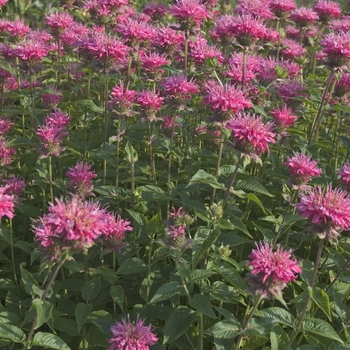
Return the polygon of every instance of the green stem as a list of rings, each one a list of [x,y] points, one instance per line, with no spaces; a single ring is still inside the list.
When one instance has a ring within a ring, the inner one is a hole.
[[[184,69],[185,75],[187,75],[188,67],[188,52],[189,34],[187,30],[185,32],[185,39],[184,56]]]
[[[170,139],[169,150],[168,168],[167,173],[167,187],[169,194],[171,189],[171,187],[170,189],[171,181],[171,176],[172,158],[172,154],[174,137],[176,122],[176,116],[174,115],[172,123]],[[170,211],[170,201],[168,201],[168,208]]]
[[[11,218],[9,219],[10,237],[10,244],[11,258],[11,262],[14,278],[15,285],[18,286],[18,281],[16,273],[15,264],[14,252],[13,245],[13,223]]]
[[[236,167],[233,173],[227,188],[225,193],[222,205],[224,206],[226,202],[230,192],[230,190],[233,184],[243,159],[242,153],[239,153],[239,157],[237,162]]]
[[[53,181],[52,164],[52,156],[50,156],[48,157],[49,167],[49,180],[50,194],[50,198],[52,203],[54,203],[54,198]]]
[[[149,146],[149,152],[151,168],[151,176],[153,184],[153,185],[157,185],[156,176],[155,160],[154,158],[152,142],[153,142],[152,137],[152,126],[150,121],[148,121],[148,128]]]
[[[247,54],[247,50],[245,46],[243,52],[243,56],[242,73],[242,83],[241,81],[242,88],[243,90],[245,83],[245,76],[246,68]]]
[[[104,94],[103,92],[104,100],[103,123],[103,135],[102,137],[103,151],[106,152],[107,138],[107,126],[108,122],[107,118],[108,100],[108,76],[106,75],[105,74]],[[106,183],[107,167],[107,161],[103,159],[103,185],[107,184]]]

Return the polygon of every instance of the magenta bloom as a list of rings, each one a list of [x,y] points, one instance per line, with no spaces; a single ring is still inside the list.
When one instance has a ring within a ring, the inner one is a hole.
[[[175,49],[179,47],[180,44],[184,42],[185,38],[183,33],[175,30],[170,27],[165,27],[164,25],[156,29],[157,30],[155,35],[152,39],[152,42],[153,46],[157,47],[161,52],[172,53]]]
[[[50,50],[49,46],[45,43],[41,41],[40,42],[34,39],[35,40],[26,40],[15,46],[13,50],[14,55],[21,60],[26,62],[30,65],[34,65],[40,62],[43,57],[47,56]]]
[[[109,106],[118,114],[123,114],[128,115],[130,114],[131,108],[137,94],[137,91],[133,90],[129,90],[128,86],[124,87],[124,83],[122,82],[121,81],[120,85],[115,85],[112,89],[112,91],[110,97]]]
[[[229,66],[226,75],[232,78],[233,82],[242,83],[243,75],[242,77],[243,65],[243,53],[234,53],[229,60]],[[246,62],[244,78],[244,83],[246,84],[255,79],[259,66],[259,58],[255,56],[247,54],[246,57]]]
[[[274,16],[272,12],[270,10],[268,4],[265,0],[239,0],[236,5],[235,10],[238,15],[249,15],[255,18],[258,18],[262,20],[267,19],[272,19]]]
[[[109,350],[149,350],[149,346],[153,345],[159,340],[156,336],[152,331],[151,325],[147,326],[144,325],[144,320],[136,319],[136,323],[132,324],[128,315],[127,319],[123,319],[122,321],[117,323],[111,327],[111,331],[113,334],[112,338],[109,341],[110,345]]]
[[[189,41],[189,51],[188,56],[196,65],[203,64],[206,59],[217,58],[218,62],[222,63],[224,59],[220,50],[214,46],[208,44],[207,40],[198,34],[196,37]]]
[[[42,95],[43,105],[47,108],[49,109],[56,108],[60,102],[62,100],[63,96],[62,92],[57,90],[53,87],[49,87],[49,92],[45,93]]]
[[[183,29],[190,29],[194,27],[198,27],[204,20],[210,17],[210,15],[204,4],[202,4],[200,0],[177,0],[175,5],[170,8],[170,13],[179,20],[181,24]]]
[[[8,189],[8,186],[1,186],[0,189],[0,219],[5,216],[9,218],[13,218],[15,214],[14,213],[14,195],[11,195],[5,194]]]
[[[275,253],[269,243],[256,244],[256,249],[253,249],[249,257],[250,261],[246,264],[252,267],[252,270],[249,274],[246,279],[250,287],[250,291],[254,293],[255,295],[264,297],[269,299],[278,296],[290,281],[295,281],[297,277],[296,275],[301,273],[302,271],[297,260],[291,257],[291,250],[285,251],[278,245]]]
[[[315,23],[318,19],[319,18],[317,13],[311,9],[304,7],[300,7],[293,12],[290,17],[299,27],[306,27],[311,24]]]
[[[64,13],[52,13],[46,16],[46,24],[52,29],[53,33],[58,34],[65,31],[65,30],[70,28],[73,24],[73,19],[68,13],[62,12]]]
[[[271,131],[272,129],[272,124],[268,122],[269,123],[264,123],[261,116],[257,116],[253,114],[248,114],[240,113],[239,115],[230,119],[226,127],[232,131],[232,137],[234,141],[234,147],[239,151],[247,154],[258,155],[269,149],[269,142],[274,143],[276,142],[274,138],[275,134]]]
[[[125,234],[127,231],[131,231],[134,229],[130,225],[130,221],[125,220],[118,216],[116,220],[113,214],[109,214],[110,218],[110,223],[108,231],[107,231],[102,235],[104,247],[108,250],[121,252],[119,251],[126,246],[123,242],[125,238]]]
[[[12,161],[12,156],[16,153],[16,149],[11,147],[9,147],[8,148],[7,143],[4,139],[0,139],[0,167],[2,166],[9,165]]]
[[[284,163],[288,168],[292,183],[296,189],[303,189],[306,184],[310,181],[312,177],[316,176],[320,176],[322,172],[320,168],[317,167],[317,161],[311,159],[311,157],[306,155],[302,153],[295,153],[294,151],[294,156],[286,159],[288,160]]]
[[[290,12],[296,9],[295,1],[291,0],[272,0],[269,4],[269,6],[270,10],[274,13],[277,18],[281,19],[287,17],[288,17]]]
[[[154,20],[160,20],[168,11],[167,5],[150,2],[147,2],[149,3],[146,3],[142,11],[143,13],[148,15],[149,16]]]
[[[338,3],[328,0],[317,0],[313,8],[315,12],[319,15],[319,20],[324,23],[328,23],[331,20],[340,17],[342,12],[340,5]]]
[[[173,99],[182,100],[192,99],[193,94],[200,92],[197,86],[192,80],[188,81],[186,77],[182,75],[175,75],[177,76],[172,76],[165,78],[161,84],[165,92],[166,97]]]
[[[150,121],[154,121],[156,119],[155,114],[162,106],[164,98],[160,97],[157,93],[154,93],[150,90],[144,90],[137,94],[136,101],[139,104],[141,109],[144,114]]]
[[[123,23],[119,23],[117,26],[116,31],[121,34],[123,39],[130,44],[131,47],[144,43],[153,39],[156,33],[155,27],[143,21],[138,21],[130,18]]]
[[[9,0],[0,0],[0,7],[4,6],[7,2]]]
[[[90,195],[92,191],[93,187],[91,180],[97,177],[96,173],[90,170],[91,166],[83,162],[78,162],[74,168],[70,167],[66,173],[66,176],[70,178],[70,182],[68,185],[69,189],[73,192],[77,194],[82,198],[84,198]]]
[[[278,108],[270,112],[270,113],[273,117],[277,127],[278,131],[283,131],[293,125],[298,117],[293,114],[292,110],[288,107],[284,105],[282,108]]]
[[[25,182],[21,179],[16,176],[11,176],[10,178],[6,179],[5,179],[2,181],[6,184],[7,190],[6,188],[5,193],[9,195],[13,195],[15,198],[16,199],[21,195],[25,186]]]
[[[25,24],[20,20],[19,20],[12,22],[13,21],[8,21],[7,24],[7,33],[16,38],[24,38],[30,31],[31,30],[29,26]]]
[[[333,190],[330,184],[324,190],[320,185],[300,195],[300,203],[295,204],[300,215],[304,218],[309,220],[313,224],[311,230],[319,235],[320,238],[325,238],[329,240],[337,239],[341,231],[345,230],[350,228],[350,199],[348,193],[337,188]]]
[[[350,164],[346,164],[345,163],[338,173],[339,176],[340,174],[340,178],[339,181],[345,185],[348,190],[350,187]]]
[[[11,127],[14,124],[9,120],[4,118],[0,118],[0,138],[5,135],[10,131]]]
[[[283,39],[282,42],[283,47],[282,52],[283,56],[288,59],[294,59],[302,56],[306,53],[306,49],[301,45],[297,42],[291,39]]]
[[[283,101],[289,106],[293,108],[293,107],[298,106],[301,102],[297,99],[303,97],[304,99],[307,95],[303,92],[304,88],[304,84],[299,81],[295,80],[285,80],[279,85],[277,87],[278,92]]]
[[[332,20],[329,27],[335,32],[348,32],[346,31],[350,30],[350,16],[342,16],[342,17],[338,19]]]
[[[330,67],[335,68],[340,67],[349,63],[350,59],[350,33],[331,33],[325,35],[324,39],[320,43],[323,49],[323,52],[326,56],[326,61]]]

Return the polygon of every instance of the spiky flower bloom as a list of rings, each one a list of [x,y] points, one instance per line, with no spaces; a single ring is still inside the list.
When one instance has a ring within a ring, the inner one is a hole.
[[[303,218],[308,219],[311,223],[310,231],[314,232],[321,238],[325,238],[329,240],[336,240],[341,232],[342,231],[350,228],[350,200],[348,192],[340,190],[339,188],[333,189],[329,184],[325,189],[320,186],[318,186],[300,195],[300,202],[295,205],[299,213]]]
[[[233,82],[246,84],[255,79],[259,66],[259,58],[255,56],[247,54],[245,58],[246,62],[244,73],[244,82],[242,82],[243,76],[243,53],[234,53],[229,60],[229,66],[225,74],[230,77],[233,81]]]
[[[129,116],[131,113],[131,108],[137,94],[137,91],[128,89],[128,86],[124,87],[124,83],[122,81],[119,85],[115,85],[112,89],[109,102],[108,102],[113,111],[119,115],[124,115]]]
[[[11,127],[13,124],[10,120],[2,118],[0,118],[0,139],[4,136],[10,131]]]
[[[282,83],[278,85],[277,89],[280,96],[285,103],[292,108],[300,105],[300,101],[297,99],[302,97],[306,98],[306,95],[304,91],[304,85],[300,81],[294,80],[286,80],[282,82]]]
[[[7,29],[8,34],[17,39],[23,39],[30,31],[31,30],[29,26],[25,24],[20,20],[15,20],[17,21],[8,21],[6,31]]]
[[[246,280],[250,286],[249,290],[257,296],[269,299],[280,296],[282,291],[290,281],[295,281],[297,277],[302,271],[298,261],[291,257],[292,250],[285,250],[279,246],[277,246],[276,251],[267,243],[260,242],[260,244],[256,244],[256,249],[253,249],[249,257],[250,261],[246,264],[252,268],[246,279]]]
[[[168,98],[178,100],[187,100],[192,98],[194,94],[200,92],[197,86],[192,80],[188,81],[187,80],[186,76],[180,75],[175,75],[166,78],[162,81],[161,86],[163,87],[165,96]]]
[[[106,233],[110,231],[112,224],[110,216],[105,209],[101,209],[98,203],[84,201],[75,196],[67,201],[56,199],[56,204],[50,202],[48,213],[43,215],[43,217],[38,219],[34,226],[35,240],[40,243],[40,247],[48,260],[57,260],[57,254],[69,249],[72,253],[85,251],[94,244],[96,240]]]
[[[124,40],[132,47],[137,47],[142,44],[143,46],[147,46],[148,43],[153,39],[156,32],[156,28],[150,24],[143,21],[139,21],[130,18],[123,23],[119,23],[116,28],[116,31],[121,34],[123,40]]]
[[[230,31],[236,39],[238,43],[243,46],[247,47],[251,45],[257,41],[264,38],[266,32],[266,28],[262,21],[255,18],[249,15],[243,15],[237,17],[231,26]]]
[[[6,179],[3,180],[3,181],[6,185],[7,189],[6,189],[5,193],[9,195],[13,195],[16,201],[22,193],[25,186],[25,182],[23,180],[16,176],[11,176],[10,178]]]
[[[157,27],[156,33],[152,40],[152,45],[156,47],[159,51],[164,52],[169,54],[169,55],[173,53],[175,49],[177,49],[185,40],[184,34],[171,28],[170,26],[165,27],[164,25],[163,25],[158,28]]]
[[[6,194],[7,189],[8,191],[8,186],[0,186],[0,219],[5,216],[9,218],[13,218],[15,214],[14,213],[14,195],[10,195]]]
[[[300,190],[306,189],[305,185],[310,181],[312,177],[319,176],[321,175],[322,171],[321,169],[317,167],[317,161],[311,159],[311,157],[306,155],[307,154],[292,152],[294,153],[293,157],[289,157],[284,164],[288,167],[288,169],[293,187]]]
[[[75,193],[82,198],[84,198],[91,195],[93,187],[92,181],[91,180],[97,177],[96,173],[90,170],[91,166],[86,163],[82,162],[78,162],[74,168],[70,167],[66,173],[66,175],[70,180],[68,187],[73,193]]]
[[[131,323],[129,315],[128,317],[117,323],[111,326],[112,338],[107,341],[111,344],[108,350],[149,350],[149,346],[153,345],[159,340],[156,336],[152,331],[151,325],[147,326],[143,323],[146,321],[140,319],[137,317],[135,324]]]
[[[176,0],[176,4],[173,5],[170,9],[170,13],[179,20],[179,21],[183,30],[190,30],[194,27],[198,27],[204,20],[210,17],[210,15],[204,4],[202,4],[200,0]]]
[[[261,116],[257,116],[253,114],[245,113],[241,113],[230,119],[226,127],[232,131],[232,138],[234,141],[234,147],[239,151],[249,155],[258,155],[269,149],[269,142],[274,143],[276,142],[274,138],[275,135],[272,131],[272,123],[264,123]]]
[[[290,17],[296,24],[298,26],[303,28],[308,26],[311,24],[315,23],[318,19],[319,18],[317,13],[311,9],[305,7],[301,7],[292,12],[292,13]]]
[[[232,26],[235,22],[236,21],[236,17],[232,15],[224,15],[217,18],[214,27],[211,29],[210,34],[213,39],[217,41],[220,41],[223,46],[227,46],[232,44],[231,43],[234,37],[234,35],[230,30]]]
[[[323,52],[326,56],[326,63],[332,68],[336,68],[344,66],[349,64],[350,58],[350,33],[332,33],[326,34],[324,38],[320,43],[322,47]]]
[[[282,51],[283,56],[288,59],[295,59],[302,56],[306,53],[306,49],[301,45],[297,42],[291,39],[283,39],[282,42],[283,47],[281,53]]]
[[[348,32],[346,31],[350,30],[350,16],[345,16],[345,15],[340,18],[335,20],[332,20],[329,26],[329,28],[335,32]]]
[[[145,70],[148,77],[156,81],[159,81],[164,71],[159,67],[170,64],[171,62],[166,56],[165,54],[160,54],[156,52],[147,52],[142,51],[139,55],[139,60],[142,66]]]
[[[130,225],[130,221],[124,220],[118,215],[117,219],[115,219],[114,215],[109,214],[110,216],[110,225],[109,230],[104,233],[102,237],[104,247],[108,250],[121,252],[119,251],[126,246],[123,242],[125,238],[125,234],[127,231],[131,231],[134,229]]]
[[[284,131],[292,125],[293,125],[298,117],[294,115],[291,109],[285,105],[284,104],[282,108],[278,108],[270,112],[276,124],[277,130],[277,131],[282,132]]]
[[[209,59],[216,58],[218,63],[222,63],[224,59],[220,50],[214,46],[208,44],[207,40],[200,35],[198,35],[189,41],[189,48],[188,57],[195,65],[199,65],[205,63],[205,60]]]
[[[338,174],[340,177],[339,181],[345,185],[348,190],[350,187],[350,163],[343,165],[341,169],[339,170]]]
[[[235,10],[238,15],[249,15],[255,18],[258,18],[263,20],[266,19],[272,19],[274,16],[272,12],[270,10],[265,1],[259,0],[239,0],[236,5]]]
[[[50,50],[49,46],[44,42],[33,39],[34,40],[25,40],[18,44],[13,48],[13,55],[19,58],[23,62],[30,68],[31,68],[38,64],[42,59],[44,57],[48,55]]]
[[[0,0],[0,7],[4,6],[7,2],[9,0]]]
[[[161,19],[168,11],[168,9],[166,5],[164,4],[160,4],[151,2],[147,2],[149,3],[146,3],[142,11],[145,15],[146,14],[156,21]]]
[[[296,9],[296,5],[294,1],[295,0],[274,0],[270,1],[269,6],[270,9],[275,15],[278,19],[282,19],[288,17],[290,13]]]
[[[7,141],[4,139],[0,139],[0,167],[7,165],[8,165],[12,162],[12,158],[11,157],[16,153],[16,149],[11,147],[7,146]]]
[[[156,118],[155,114],[161,107],[163,103],[164,98],[160,97],[157,93],[153,93],[151,90],[144,90],[139,93],[136,97],[136,102],[140,105],[142,112],[147,119],[153,122]]]
[[[341,98],[349,94],[350,92],[350,73],[343,73],[340,78],[336,83],[333,94],[333,96],[340,98]]]
[[[209,80],[205,86],[206,93],[203,98],[203,103],[207,105],[216,113],[215,120],[218,122],[226,122],[230,118],[232,114],[236,114],[244,109],[252,106],[251,102],[246,99],[242,90],[232,85],[221,85],[217,82],[213,80]]]
[[[64,32],[65,30],[70,28],[73,24],[73,20],[72,16],[65,12],[61,13],[55,12],[57,13],[52,13],[46,16],[46,23],[51,30],[52,30],[53,34],[57,35],[60,33]]]
[[[56,108],[62,99],[63,97],[63,95],[61,91],[57,90],[53,87],[49,87],[49,91],[47,93],[43,93],[42,96],[43,105],[48,109]]]
[[[330,20],[340,17],[342,12],[340,5],[338,3],[328,0],[317,0],[317,1],[313,7],[314,11],[319,15],[319,20],[324,23],[329,23]]]

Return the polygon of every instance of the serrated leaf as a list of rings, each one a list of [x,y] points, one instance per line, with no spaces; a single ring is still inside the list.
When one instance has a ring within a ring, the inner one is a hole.
[[[266,215],[266,211],[262,203],[258,197],[254,194],[253,193],[249,193],[247,196],[248,199],[256,203],[262,210]]]
[[[234,188],[236,189],[240,189],[258,193],[271,197],[275,197],[270,192],[265,189],[265,187],[255,180],[251,179],[246,179],[248,180],[238,180],[235,185]]]
[[[332,320],[330,308],[329,298],[326,292],[323,290],[317,287],[312,288],[308,286],[308,291],[311,298],[317,305],[326,315],[328,318],[331,323],[333,321]]]
[[[15,326],[7,324],[0,324],[0,339],[6,339],[16,343],[24,343],[26,336],[24,332],[19,328]]]
[[[116,273],[120,275],[127,275],[135,273],[141,273],[147,269],[147,267],[144,262],[144,261],[135,257],[134,257],[124,261],[120,266]]]
[[[122,310],[124,310],[124,289],[119,285],[115,285],[117,286],[112,286],[109,290],[110,293],[115,303],[116,302]]]
[[[0,324],[16,324],[19,322],[19,318],[17,314],[16,314],[5,310],[0,312]]]
[[[136,163],[138,159],[138,155],[136,150],[134,148],[128,140],[124,148],[126,155],[126,159],[130,164],[134,164]]]
[[[84,286],[81,294],[84,300],[87,301],[93,300],[98,294],[101,288],[101,284],[100,277],[96,277],[98,278],[91,279],[87,282],[88,284],[87,285],[85,284]]]
[[[230,215],[229,219],[232,224],[239,230],[246,234],[249,238],[253,238],[247,229],[245,225],[240,218],[237,217],[233,215]]]
[[[75,312],[75,317],[77,325],[77,327],[78,333],[85,322],[89,315],[91,311],[91,304],[80,303],[76,305]]]
[[[80,107],[85,107],[96,113],[102,113],[102,108],[97,106],[91,99],[86,99],[84,100],[80,100],[76,101],[76,104]]]
[[[64,350],[71,350],[71,348],[59,337],[53,334],[44,332],[39,332],[35,334],[31,345],[44,347],[45,349]]]
[[[315,318],[310,318],[303,321],[303,330],[329,339],[332,339],[341,343],[343,343],[342,339],[341,339],[331,325],[325,321],[321,319]]]
[[[159,288],[149,303],[153,303],[168,299],[173,296],[182,292],[183,291],[183,287],[177,282],[176,281],[172,281],[164,284]]]
[[[215,319],[216,317],[210,302],[207,297],[206,297],[202,294],[195,294],[189,301],[189,305],[193,308],[200,313]]]
[[[173,310],[166,324],[164,329],[164,333],[163,344],[171,343],[175,340],[189,328],[193,321],[192,311],[186,307],[180,307],[177,309]]]
[[[295,322],[294,318],[292,314],[286,310],[279,307],[273,307],[266,309],[257,311],[255,314],[256,316],[266,318],[271,318],[274,322],[288,326],[293,327]]]
[[[194,183],[199,183],[206,184],[212,187],[213,188],[219,189],[223,188],[223,185],[219,183],[215,177],[215,176],[212,175],[201,169],[190,179],[189,185],[188,183],[187,187]]]
[[[213,336],[217,338],[230,339],[234,338],[241,333],[241,324],[233,319],[228,319],[230,320],[224,320],[219,322],[215,324],[210,328],[208,330]]]
[[[206,270],[195,270],[191,272],[191,281],[194,282],[200,280],[206,279],[210,277],[212,275],[216,273],[214,271]]]
[[[47,301],[42,301],[41,299],[37,298],[32,301],[32,304],[36,310],[37,314],[37,322],[35,328],[36,329],[38,328],[50,319],[53,308],[53,304]]]
[[[271,331],[270,336],[271,350],[280,350],[284,349],[287,345],[289,340],[289,336],[288,335],[283,328],[279,325],[275,325]]]
[[[34,295],[33,286],[36,286],[38,290],[39,288],[39,286],[37,282],[32,275],[21,266],[20,267],[21,275],[21,279],[24,285],[25,290],[27,294],[32,295]],[[41,295],[38,296],[40,296],[42,295],[43,291],[41,291]]]

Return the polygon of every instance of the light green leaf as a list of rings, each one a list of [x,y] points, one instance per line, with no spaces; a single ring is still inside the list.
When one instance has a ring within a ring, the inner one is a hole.
[[[0,339],[3,339],[10,340],[16,343],[24,343],[26,336],[24,332],[19,328],[15,326],[7,324],[0,324]]]
[[[202,294],[195,294],[189,301],[189,305],[193,308],[200,313],[215,319],[216,317],[210,302],[207,297],[206,297]]]
[[[39,332],[35,334],[31,345],[38,346],[40,346],[46,349],[63,350],[71,350],[71,348],[59,337],[53,334],[49,333],[41,332]]]
[[[120,266],[116,273],[120,275],[127,275],[135,273],[141,273],[147,269],[147,267],[144,262],[144,261],[135,257],[134,257],[124,261]]]
[[[32,295],[34,295],[33,286],[37,286],[36,291],[39,290],[39,286],[37,282],[31,274],[21,266],[20,267],[21,275],[21,279],[24,285],[25,290],[27,294]],[[42,290],[40,295],[40,298],[43,292]]]
[[[213,336],[217,338],[230,339],[234,338],[241,333],[241,324],[233,319],[228,319],[230,320],[224,320],[219,322],[215,324],[208,330]]]
[[[275,325],[271,331],[270,336],[271,350],[281,350],[285,348],[288,343],[289,339],[288,335],[283,328],[279,325]]]
[[[194,183],[199,183],[206,184],[212,187],[213,188],[219,189],[223,189],[225,187],[221,184],[220,184],[214,176],[201,169],[190,179],[190,181],[187,187],[193,184]]]
[[[310,296],[320,309],[325,313],[328,318],[331,323],[333,321],[332,320],[330,308],[329,298],[326,292],[323,290],[317,287],[312,288],[308,286],[308,291]]]
[[[36,310],[37,314],[37,323],[35,329],[39,328],[42,325],[49,320],[52,316],[51,314],[53,309],[53,304],[47,301],[43,301],[39,298],[37,298],[32,301],[32,304]]]
[[[112,286],[109,290],[110,293],[115,303],[116,302],[122,310],[124,310],[124,289],[119,285],[115,285],[117,286]]]
[[[188,329],[188,327],[192,324],[193,320],[192,310],[186,307],[180,307],[177,309],[173,310],[165,326],[164,331],[164,335],[163,344],[171,343],[175,340]]]
[[[295,323],[294,317],[291,313],[284,309],[279,307],[272,307],[270,308],[258,311],[255,314],[256,316],[264,318],[271,318],[274,322],[288,326],[293,327]]]
[[[233,215],[230,215],[229,218],[230,222],[239,230],[246,234],[249,238],[253,238],[247,229],[245,225],[240,218]]]
[[[265,187],[255,180],[251,179],[246,179],[248,180],[238,180],[234,186],[235,189],[240,189],[258,193],[271,197],[275,197],[270,192],[265,189]]]
[[[325,321],[321,319],[314,318],[310,318],[303,321],[303,330],[326,338],[332,339],[341,343],[343,343],[342,339],[341,339],[331,325]]]
[[[126,159],[130,164],[134,164],[136,163],[138,159],[138,155],[136,150],[134,148],[128,140],[124,148],[126,153]]]
[[[262,210],[265,214],[267,213],[262,203],[258,197],[254,194],[253,193],[249,193],[247,196],[248,199],[256,203]]]
[[[149,303],[153,303],[168,299],[173,296],[182,292],[183,291],[183,287],[177,282],[176,281],[172,281],[164,284],[159,288]]]
[[[91,304],[79,303],[76,305],[75,312],[75,317],[78,331],[80,331],[81,328],[85,322],[89,315],[91,311]]]

